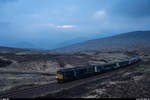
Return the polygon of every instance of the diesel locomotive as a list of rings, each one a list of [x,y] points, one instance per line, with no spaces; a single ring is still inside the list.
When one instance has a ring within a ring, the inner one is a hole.
[[[81,66],[73,68],[71,68],[61,69],[57,71],[56,78],[58,83],[64,83],[62,82],[72,81],[74,80],[83,78],[88,77],[90,76],[99,74],[105,71],[106,71],[119,68],[122,67],[123,67],[134,64],[140,61],[141,60],[140,57],[135,57],[133,58],[127,59],[119,61],[107,63],[105,64],[98,64],[86,66]]]

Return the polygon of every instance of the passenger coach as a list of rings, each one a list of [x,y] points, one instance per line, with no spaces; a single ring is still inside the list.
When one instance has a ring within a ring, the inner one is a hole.
[[[100,74],[102,72],[110,70],[115,69],[122,67],[123,67],[133,64],[138,63],[136,62],[140,61],[140,57],[134,57],[134,58],[123,60],[115,62],[108,63],[104,64],[91,65],[87,66],[83,66],[72,68],[61,69],[58,71],[57,72],[56,78],[58,83],[67,82],[65,81],[70,81],[83,78],[98,74]]]

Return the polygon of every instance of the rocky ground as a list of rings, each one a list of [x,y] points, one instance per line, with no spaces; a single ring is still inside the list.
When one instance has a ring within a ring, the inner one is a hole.
[[[149,64],[150,66],[150,54],[149,56],[150,50],[148,49],[142,49],[144,50],[136,51],[128,51],[124,50],[120,51],[105,51],[82,52],[71,54],[60,54],[49,52],[38,52],[36,53],[31,51],[29,52],[25,51],[13,52],[0,52],[0,91],[4,91],[12,88],[19,87],[27,87],[35,85],[46,84],[54,81],[55,79],[55,75],[57,70],[63,68],[75,67],[77,66],[93,64],[99,64],[132,57],[139,55],[143,60],[140,64],[131,68],[130,67],[126,68],[123,70],[118,70],[118,71],[114,73],[109,72],[105,77],[103,81],[102,80],[98,80],[89,84],[85,84],[75,88],[70,89],[65,91],[61,91],[58,93],[52,95],[48,95],[48,97],[79,97],[88,98],[93,97],[91,98],[108,97],[146,97],[150,96],[148,93],[149,93],[149,83],[150,81],[148,77],[149,77],[150,69]]]
[[[77,87],[72,88],[72,89],[60,91],[54,94],[50,94],[45,97],[70,98],[149,98],[150,96],[150,60],[149,49],[147,52],[146,49],[143,53],[141,50],[138,54],[140,57],[141,55],[142,60],[141,62],[135,65],[131,66],[121,69],[105,73],[105,75],[102,74],[102,78],[98,80],[88,83],[83,84]],[[128,57],[130,54],[132,53],[128,53]],[[124,53],[127,54],[127,53],[128,52]]]

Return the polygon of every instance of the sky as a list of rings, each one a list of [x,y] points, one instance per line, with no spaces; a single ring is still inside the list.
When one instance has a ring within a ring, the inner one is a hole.
[[[101,36],[106,36],[113,35],[126,32],[141,30],[150,30],[150,0],[0,0],[0,45],[5,46],[23,46],[24,44],[29,45],[32,47],[50,49],[52,49],[60,46],[63,42],[78,38],[77,40],[84,38],[92,39],[92,37]]]

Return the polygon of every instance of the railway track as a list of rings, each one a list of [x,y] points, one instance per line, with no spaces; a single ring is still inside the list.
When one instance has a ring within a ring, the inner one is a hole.
[[[136,63],[135,65],[131,65],[123,68],[121,68],[114,70],[109,71],[95,76],[93,76],[86,78],[82,79],[69,82],[61,84],[59,84],[55,81],[54,81],[51,83],[43,85],[30,87],[30,88],[23,89],[19,89],[6,91],[2,93],[0,93],[0,98],[35,98],[44,96],[48,94],[51,94],[56,93],[65,89],[66,91],[66,89],[70,89],[74,87],[77,87],[84,84],[87,84],[94,81],[99,80],[105,79],[109,79],[110,77],[111,76],[117,72],[121,72],[120,71],[124,72],[131,67],[133,67],[137,65]],[[109,73],[109,77],[108,75]]]

